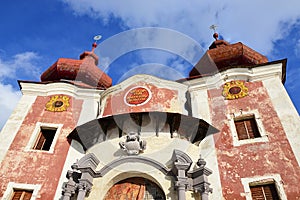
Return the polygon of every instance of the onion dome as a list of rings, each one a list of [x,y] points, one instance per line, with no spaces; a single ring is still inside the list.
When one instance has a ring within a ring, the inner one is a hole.
[[[112,79],[105,73],[97,67],[98,61],[98,56],[93,52],[96,47],[96,43],[94,43],[93,48],[91,52],[87,51],[81,54],[79,60],[76,59],[60,58],[41,75],[41,81],[44,82],[52,81],[53,82],[64,80],[71,81],[75,84],[81,85],[82,86],[86,86],[98,88],[105,89],[112,85]]]
[[[233,44],[231,44],[224,40],[218,40],[218,34],[216,32],[213,36],[216,40],[211,44],[209,48],[203,56],[190,72],[189,77],[197,76],[199,75],[210,74],[230,68],[242,67],[247,66],[251,66],[259,64],[267,63],[268,59],[264,56],[240,42]]]

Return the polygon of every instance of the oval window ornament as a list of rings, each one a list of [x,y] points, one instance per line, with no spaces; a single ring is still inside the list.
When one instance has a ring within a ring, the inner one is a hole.
[[[222,95],[226,98],[224,99],[230,100],[235,99],[242,98],[248,95],[248,89],[245,85],[243,81],[239,81],[237,80],[235,81],[231,81],[224,84],[223,89]]]
[[[48,102],[46,103],[45,108],[47,111],[57,112],[61,112],[66,111],[69,106],[70,106],[70,101],[69,103],[70,98],[68,96],[62,95],[54,95],[56,96],[52,96]]]
[[[149,89],[145,87],[140,86],[136,86],[138,87],[131,88],[126,94],[124,98],[124,102],[128,105],[131,106],[135,106],[142,105],[148,102],[151,98],[151,93]]]

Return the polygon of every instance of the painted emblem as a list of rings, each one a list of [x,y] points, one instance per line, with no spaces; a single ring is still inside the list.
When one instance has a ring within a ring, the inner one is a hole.
[[[243,81],[231,81],[224,84],[223,89],[222,95],[228,100],[236,99],[244,97],[248,95],[248,88],[245,86]]]
[[[151,96],[151,93],[149,89],[145,87],[139,86],[131,89],[127,92],[124,98],[125,103],[130,106],[142,105],[146,103],[150,100]]]
[[[70,104],[69,103],[69,98],[68,96],[60,95],[54,95],[56,96],[52,96],[48,102],[47,102],[45,106],[47,111],[58,112],[66,111]]]

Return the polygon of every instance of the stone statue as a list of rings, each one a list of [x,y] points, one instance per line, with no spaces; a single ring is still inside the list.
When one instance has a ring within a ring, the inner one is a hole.
[[[126,151],[128,155],[138,155],[138,154],[146,149],[146,141],[140,140],[140,136],[136,133],[134,132],[130,132],[126,137],[126,141],[124,142],[119,142],[119,144],[122,150]]]

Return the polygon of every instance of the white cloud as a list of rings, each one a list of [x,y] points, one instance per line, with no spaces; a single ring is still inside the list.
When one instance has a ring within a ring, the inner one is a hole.
[[[180,72],[168,66],[158,63],[148,63],[146,64],[139,65],[135,64],[132,64],[135,66],[130,67],[130,70],[123,74],[121,78],[117,81],[118,83],[134,75],[139,74],[143,74],[148,73],[146,74],[154,75],[157,77],[162,78],[168,80],[175,80],[185,77]]]
[[[0,58],[0,105],[1,109],[0,114],[0,130],[8,118],[15,107],[20,98],[21,94],[19,90],[17,89],[16,84],[16,79],[21,79],[25,77],[34,80],[40,75],[40,68],[36,64],[39,57],[36,53],[30,52],[26,52],[17,54],[11,58]]]
[[[249,1],[241,0],[213,0],[209,1],[201,0],[179,1],[181,0],[140,1],[128,0],[124,1],[112,0],[108,1],[100,0],[96,1],[92,0],[62,0],[78,15],[88,15],[94,18],[101,20],[109,25],[110,20],[122,20],[124,26],[129,29],[154,26],[172,29],[187,35],[197,41],[206,50],[213,40],[212,35],[212,30],[208,29],[213,23],[218,25],[218,31],[229,43],[241,42],[270,58],[274,58],[278,57],[274,48],[276,42],[286,37],[297,25],[300,20],[300,0],[264,0],[266,1],[256,0]],[[115,51],[112,47],[122,48],[129,43],[133,47],[131,40],[120,43],[111,43],[110,48],[104,48],[108,55]],[[299,57],[300,53],[300,42],[298,42],[294,49],[290,49]],[[192,48],[186,48],[177,40],[173,40],[177,47],[186,50]],[[178,65],[175,71],[183,73],[186,67],[182,65]],[[156,40],[158,44],[163,44],[171,38],[163,37],[163,40]],[[169,59],[162,60],[162,65],[168,65]],[[300,41],[300,34],[296,35],[295,41]],[[148,59],[143,58],[146,64]],[[126,73],[125,68],[120,69]],[[144,43],[143,39],[138,42]],[[294,76],[289,78],[294,80]],[[140,39],[137,36],[135,40]],[[111,62],[115,59],[110,59]]]
[[[13,89],[12,85],[5,85],[0,83],[0,105],[1,109],[0,114],[0,131],[1,129],[7,120],[11,113],[15,107],[21,96],[21,94],[20,92]]]
[[[36,53],[32,52],[26,52],[18,54],[17,54],[12,57],[13,58],[6,59],[0,58],[0,81],[6,79],[17,79],[21,78],[25,76],[34,78],[39,77],[40,73],[40,69],[41,68],[37,67],[36,62],[39,58],[39,57]]]
[[[188,74],[185,68],[180,65],[181,68],[172,64],[177,58],[179,56],[193,66],[203,55],[204,51],[199,43],[190,37],[177,31],[172,30],[170,29],[154,27],[144,27],[125,31],[111,37],[100,43],[95,51],[96,54],[101,58],[100,67],[109,74],[110,70],[110,64],[125,54],[137,50],[142,50],[137,53],[135,57],[145,63],[159,63],[170,66],[170,63],[175,70],[182,69],[184,70],[178,72]],[[123,74],[132,69],[136,64],[130,65],[130,64],[119,69],[118,68],[119,73]],[[146,72],[151,73],[148,69]]]
[[[295,47],[294,51],[296,56],[299,58],[300,58],[300,39],[299,39],[296,44]]]
[[[268,0],[264,1],[258,0],[249,1],[231,0],[213,0],[209,1],[199,0],[183,1],[175,0],[171,1],[167,0],[155,1],[136,1],[132,0],[122,1],[112,0],[108,1],[100,0],[99,1],[89,0],[84,1],[78,0],[64,0],[74,11],[77,15],[87,15],[107,21],[113,16],[122,19],[126,25],[130,28],[149,26],[157,26],[175,29],[196,39],[207,46],[212,42],[211,31],[207,28],[212,24],[217,23],[220,27],[219,32],[223,34],[227,40],[234,42],[242,40],[245,44],[250,46],[263,54],[269,54],[273,47],[273,42],[283,37],[289,31],[291,26],[300,16],[299,8],[300,6],[300,1],[296,0],[291,0],[288,2],[284,0]]]

